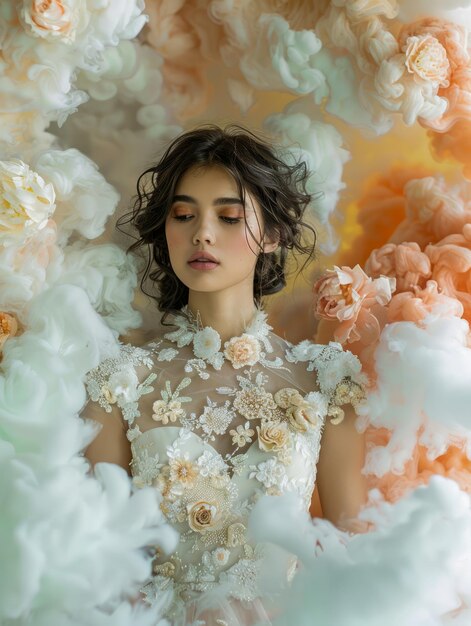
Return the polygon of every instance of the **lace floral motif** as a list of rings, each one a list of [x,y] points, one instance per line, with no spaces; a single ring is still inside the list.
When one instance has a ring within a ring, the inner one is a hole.
[[[116,404],[128,424],[127,437],[131,443],[133,480],[136,487],[154,486],[161,494],[161,507],[167,518],[181,534],[177,552],[164,558],[158,555],[154,558],[154,575],[143,590],[150,602],[160,597],[163,589],[173,589],[175,601],[168,613],[169,619],[184,607],[185,592],[206,592],[226,583],[233,597],[249,601],[258,596],[257,582],[264,546],[249,543],[247,525],[251,509],[262,494],[280,495],[289,491],[299,494],[308,509],[314,486],[322,431],[326,418],[337,424],[344,416],[343,406],[350,403],[357,409],[363,404],[365,379],[357,358],[334,342],[324,346],[306,341],[294,346],[271,334],[264,311],[258,311],[241,336],[233,338],[223,345],[217,331],[202,325],[186,308],[172,319],[176,328],[148,345],[146,350],[127,345],[120,346],[120,356],[105,361],[87,375],[86,382],[90,398],[110,413]],[[143,365],[150,371],[144,381],[137,370]],[[313,372],[311,383],[307,372]]]

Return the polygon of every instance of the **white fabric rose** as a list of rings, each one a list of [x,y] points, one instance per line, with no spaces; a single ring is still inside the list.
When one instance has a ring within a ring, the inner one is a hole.
[[[193,352],[197,358],[210,359],[218,352],[221,346],[221,340],[217,331],[210,327],[205,327],[205,328],[196,332],[193,339]]]
[[[113,395],[120,401],[126,403],[135,401],[138,397],[137,388],[139,381],[134,369],[131,365],[123,368],[110,376],[108,383],[108,388]]]

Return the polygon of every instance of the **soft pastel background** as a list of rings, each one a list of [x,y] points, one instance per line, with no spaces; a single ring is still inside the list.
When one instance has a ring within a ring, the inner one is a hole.
[[[149,489],[132,491],[125,473],[104,464],[93,478],[80,452],[94,436],[94,428],[78,417],[85,402],[84,374],[117,349],[117,339],[141,343],[151,337],[159,318],[154,305],[137,289],[140,260],[124,254],[131,239],[115,229],[116,219],[130,208],[137,178],[172,137],[200,123],[239,122],[277,142],[286,158],[304,158],[312,171],[309,189],[323,194],[310,207],[309,217],[319,234],[317,259],[267,306],[276,331],[292,340],[338,341],[358,355],[370,377],[368,412],[357,425],[367,431],[368,451],[365,467],[371,494],[358,525],[370,531],[348,539],[322,519],[318,501],[313,501],[314,520],[295,517],[289,500],[261,506],[252,524],[260,536],[299,554],[305,566],[287,595],[279,624],[428,626],[471,624],[471,480],[471,197],[471,63],[468,29],[471,24],[470,0],[262,0],[147,0],[4,0],[0,5],[0,460],[0,623],[7,625],[150,625],[159,623],[159,604],[148,610],[129,601],[150,572],[149,557],[142,547],[152,544],[171,551],[176,541]]]

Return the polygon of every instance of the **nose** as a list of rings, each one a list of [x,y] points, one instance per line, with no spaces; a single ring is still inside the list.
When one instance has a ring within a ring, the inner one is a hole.
[[[214,245],[215,239],[214,232],[208,220],[206,218],[205,220],[201,220],[196,224],[196,228],[193,237],[193,244],[196,245],[203,243],[210,245]]]

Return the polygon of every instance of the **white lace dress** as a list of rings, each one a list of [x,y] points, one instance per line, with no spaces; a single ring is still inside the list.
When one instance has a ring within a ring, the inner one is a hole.
[[[90,398],[110,413],[112,404],[117,404],[127,425],[127,437],[131,443],[133,482],[138,487],[152,484],[162,495],[161,507],[168,520],[180,533],[179,546],[169,558],[157,554],[154,561],[154,575],[143,590],[149,602],[153,602],[163,590],[173,589],[173,600],[166,615],[172,624],[247,626],[254,624],[270,624],[276,610],[261,600],[257,582],[264,545],[251,543],[247,536],[247,522],[252,507],[261,495],[294,492],[302,498],[307,510],[314,490],[322,429],[326,418],[339,422],[344,415],[341,406],[351,402],[356,407],[362,400],[364,379],[358,359],[338,344],[318,345],[306,340],[295,346],[272,333],[263,311],[259,309],[242,335],[223,344],[215,329],[203,326],[185,309],[171,318],[171,326],[163,329],[162,335],[143,348],[121,344],[119,357],[106,360],[88,374],[86,382]]]

